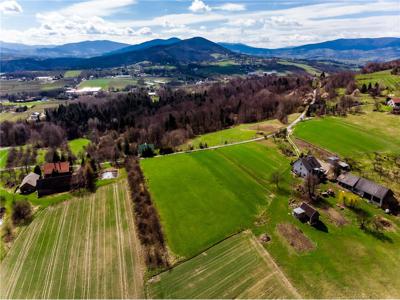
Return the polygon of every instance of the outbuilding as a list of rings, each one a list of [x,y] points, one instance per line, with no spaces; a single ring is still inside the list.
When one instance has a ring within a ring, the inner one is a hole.
[[[20,185],[19,189],[22,195],[23,194],[29,194],[35,191],[36,190],[37,182],[38,181],[40,177],[38,174],[32,172],[25,176]]]
[[[304,202],[300,205],[301,206],[294,209],[293,210],[293,215],[299,220],[304,222],[308,222],[312,225],[316,224],[319,220],[319,212],[314,208],[310,205]]]
[[[361,178],[357,176],[350,173],[346,173],[339,175],[336,180],[339,185],[353,192],[357,183],[360,179]]]
[[[371,201],[376,204],[380,207],[387,203],[394,194],[393,191],[387,188],[369,180],[362,178],[360,178],[355,187],[355,192],[364,198]]]

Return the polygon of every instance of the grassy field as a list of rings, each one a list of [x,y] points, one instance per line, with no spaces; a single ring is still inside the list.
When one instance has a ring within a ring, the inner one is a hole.
[[[90,140],[83,138],[79,138],[67,142],[73,154],[76,156],[83,151],[86,146],[90,143]]]
[[[321,71],[309,65],[301,63],[298,63],[290,61],[283,60],[279,60],[278,63],[284,65],[290,65],[298,67],[303,69],[308,73],[311,75],[315,75],[315,74],[319,76],[321,73]]]
[[[373,87],[377,82],[381,87],[387,87],[390,91],[394,91],[398,94],[400,90],[400,76],[398,75],[394,75],[390,74],[391,70],[384,70],[386,71],[381,71],[373,73],[367,74],[360,74],[356,75],[356,79],[358,84],[360,87],[364,84],[369,85],[367,84],[371,83]]]
[[[63,79],[55,81],[48,83],[49,82],[44,82],[37,80],[26,81],[10,80],[0,80],[0,95],[26,92],[27,93],[31,93],[43,91],[47,91],[56,89],[61,88],[65,85],[70,83],[70,80],[66,79],[66,80]]]
[[[34,104],[30,103],[25,103],[28,107],[27,111],[19,113],[13,112],[4,112],[0,113],[0,122],[7,121],[5,120],[12,121],[24,120],[26,119],[34,112],[43,112],[46,110],[45,109],[57,107],[59,105],[63,103],[65,103],[65,101],[56,100],[53,100],[49,101],[45,101],[35,102]]]
[[[319,118],[304,122],[299,123],[294,131],[294,135],[311,143],[341,155],[344,156],[352,156],[357,154],[370,153],[375,151],[380,152],[400,152],[400,137],[398,129],[400,126],[400,119],[393,115],[375,112],[360,116],[350,116],[346,118],[333,117]]]
[[[70,71],[66,71],[64,74],[64,78],[73,78],[78,77],[81,73],[83,71],[79,70],[68,70]]]
[[[228,235],[251,226],[260,208],[266,205],[275,196],[267,184],[271,172],[275,170],[288,171],[289,163],[275,148],[266,146],[260,143],[252,143],[223,148],[215,150],[143,160],[141,164],[156,206],[159,212],[169,246],[176,255],[187,257],[197,254],[205,248],[219,241]]]
[[[231,143],[238,142],[255,138],[262,136],[257,133],[269,134],[278,130],[285,127],[286,125],[275,119],[256,123],[243,124],[227,129],[202,135],[190,140],[182,146],[183,149],[187,149],[191,146],[195,148],[199,148],[199,143],[205,144],[206,142],[209,147],[211,146],[222,145],[226,143]],[[288,119],[289,123],[296,119],[300,115],[297,113],[290,115]]]
[[[141,162],[154,201],[159,213],[169,248],[179,256],[189,257],[198,254],[235,231],[245,228],[250,228],[256,236],[265,233],[272,239],[265,247],[301,296],[307,298],[400,298],[400,253],[397,246],[400,241],[400,220],[363,201],[360,202],[360,210],[371,216],[380,216],[390,220],[392,227],[378,234],[360,229],[357,219],[357,212],[349,209],[341,210],[337,208],[337,198],[329,198],[317,205],[322,223],[316,228],[300,222],[292,216],[289,201],[296,197],[292,190],[296,183],[289,171],[289,161],[270,145],[270,141],[259,143],[253,143],[194,153],[145,160]],[[278,229],[281,225],[294,227],[312,247],[301,251],[293,247],[298,236],[286,238]],[[155,282],[150,291],[154,293],[173,293],[168,287],[181,275],[173,270],[169,280],[168,275],[162,275],[159,283]],[[268,181],[272,170],[282,170],[283,177],[279,190]],[[194,262],[192,269],[191,261],[182,264],[194,273],[199,271]],[[321,190],[333,187],[338,195],[338,188],[332,184],[321,186]],[[204,284],[193,282],[194,287]],[[343,221],[342,225],[337,224],[338,219]],[[218,289],[217,285],[209,289]],[[190,287],[185,291],[190,292]]]
[[[241,233],[226,240],[188,261],[181,264],[169,271],[165,272],[150,280],[148,288],[148,297],[153,299],[162,298],[201,298],[205,299],[212,298],[296,298],[297,294],[284,278],[268,254],[250,233]]]
[[[134,79],[122,78],[101,78],[99,79],[94,79],[83,81],[79,84],[79,88],[88,87],[100,87],[105,90],[107,90],[111,88],[119,89],[123,89],[124,88],[128,85],[136,85],[138,80]]]
[[[126,191],[126,183],[123,182],[101,188],[95,194],[61,203],[39,212],[32,223],[21,232],[11,250],[1,264],[0,273],[1,286],[0,297],[5,298],[143,298],[143,274],[144,268],[138,241],[135,234],[131,204]]]
[[[8,154],[8,149],[0,149],[0,169],[5,168],[6,166]]]

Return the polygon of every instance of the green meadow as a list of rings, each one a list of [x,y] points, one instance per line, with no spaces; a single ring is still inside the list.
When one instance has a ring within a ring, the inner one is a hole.
[[[0,149],[0,169],[5,168],[6,166],[8,155],[8,149]]]
[[[79,153],[83,152],[86,146],[89,145],[90,141],[90,140],[83,138],[79,138],[77,139],[76,139],[68,141],[68,144],[73,154],[77,156]]]
[[[400,152],[400,120],[393,115],[383,115],[386,113],[372,113],[361,117],[357,116],[351,116],[347,118],[331,117],[317,118],[304,122],[299,123],[296,127],[294,131],[295,136],[332,152],[345,156],[352,156],[358,154],[377,152]],[[388,120],[384,121],[387,116]]]
[[[123,78],[101,78],[97,79],[92,79],[83,81],[79,84],[79,88],[90,87],[100,87],[105,90],[108,90],[109,88],[122,89],[126,87],[128,85],[133,85],[137,84],[137,80],[135,79]]]
[[[268,120],[254,123],[242,124],[226,129],[201,135],[194,138],[190,140],[182,146],[185,150],[191,146],[192,146],[196,149],[199,148],[200,143],[205,144],[209,147],[214,146],[244,141],[260,137],[264,134],[269,134],[279,130],[287,126],[276,119],[271,119],[273,120]],[[297,113],[289,115],[288,120],[289,123],[296,119],[300,115]]]
[[[64,74],[64,78],[73,78],[78,77],[81,73],[83,71],[79,70],[68,70],[70,71],[66,71]]]
[[[381,87],[385,87],[391,91],[396,91],[397,94],[400,90],[400,76],[391,74],[391,70],[383,70],[385,71],[381,71],[367,74],[360,74],[356,75],[356,79],[358,84],[360,87],[364,84],[368,85],[370,83],[374,86],[377,82]]]
[[[247,144],[188,154],[176,155],[144,160],[140,162],[159,213],[169,246],[176,255],[183,257],[189,257],[199,253],[203,249],[219,241],[228,235],[251,226],[260,207],[264,206],[275,197],[267,184],[270,173],[275,170],[288,172],[289,164],[288,160],[280,155],[276,149],[260,143]]]

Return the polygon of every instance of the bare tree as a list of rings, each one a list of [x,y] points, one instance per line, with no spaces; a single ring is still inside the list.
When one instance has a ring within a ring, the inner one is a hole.
[[[319,181],[318,177],[312,174],[310,174],[305,177],[305,178],[303,186],[306,194],[304,195],[306,196],[308,200],[312,201],[315,200],[315,192],[319,183]]]

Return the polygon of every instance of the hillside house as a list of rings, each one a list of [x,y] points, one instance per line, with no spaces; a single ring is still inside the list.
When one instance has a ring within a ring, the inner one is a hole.
[[[312,225],[316,224],[319,220],[319,212],[314,208],[310,205],[304,202],[300,205],[300,206],[294,209],[293,210],[293,216],[294,216],[298,219],[303,222],[308,222]]]
[[[40,177],[38,174],[32,172],[25,176],[20,185],[19,188],[21,194],[29,194],[35,191],[36,190],[37,182]]]
[[[400,109],[400,98],[391,98],[391,99],[387,101],[387,105],[394,108],[397,107],[399,107]]]
[[[71,171],[69,162],[58,162],[56,163],[45,163],[43,167],[43,173],[45,178],[59,176],[71,175]]]
[[[311,155],[307,155],[307,156],[302,157],[295,161],[292,166],[292,170],[296,175],[301,177],[305,177],[311,174],[315,175],[319,177],[323,177],[325,173],[325,171],[322,167],[321,165],[315,157]]]
[[[394,195],[393,191],[372,181],[356,176],[350,173],[345,173],[338,176],[337,181],[339,185],[353,192],[379,206],[379,207],[386,206],[391,200]]]

